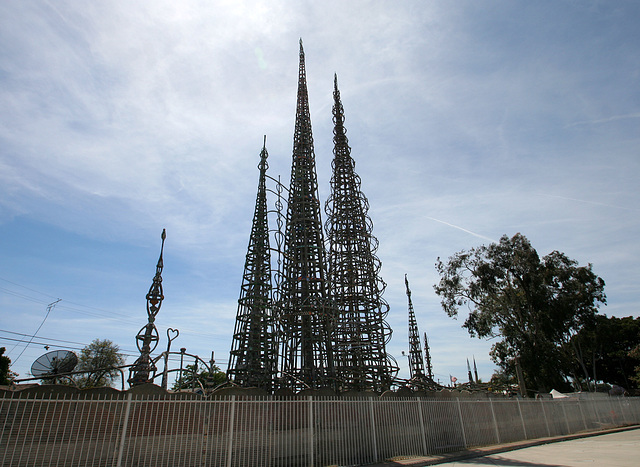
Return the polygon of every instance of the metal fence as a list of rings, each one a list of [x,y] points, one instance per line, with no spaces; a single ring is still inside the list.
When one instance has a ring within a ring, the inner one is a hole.
[[[471,447],[561,435],[640,423],[640,398],[609,398],[590,400],[476,400],[300,398],[287,400],[264,398],[234,397],[218,400],[182,400],[136,396],[129,394],[125,398],[52,398],[16,397],[0,399],[0,465],[5,466],[292,466],[362,465],[398,456],[419,456],[456,451]]]

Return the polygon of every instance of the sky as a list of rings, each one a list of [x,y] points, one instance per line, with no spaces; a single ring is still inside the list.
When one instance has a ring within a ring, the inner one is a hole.
[[[151,285],[160,249],[162,228],[166,228],[163,281],[165,299],[156,321],[161,339],[154,355],[167,348],[167,328],[180,330],[171,350],[183,348],[208,360],[213,350],[217,365],[226,370],[255,201],[260,151],[266,134],[270,176],[289,182],[296,102],[299,38],[304,44],[320,198],[327,200],[331,175],[333,75],[337,72],[352,154],[370,207],[390,312],[387,319],[394,332],[388,350],[400,362],[400,376],[407,377],[408,325],[404,275],[408,274],[419,330],[428,334],[436,380],[466,379],[466,358],[476,360],[480,377],[487,382],[495,368],[488,354],[493,341],[473,339],[463,327],[464,309],[457,321],[446,316],[432,287],[439,279],[433,264],[458,252],[522,232],[542,256],[558,249],[605,279],[608,304],[600,310],[609,316],[639,316],[640,280],[640,3],[633,1],[349,1],[165,1],[97,0],[92,2],[26,0],[0,3],[0,340],[20,377],[28,377],[32,362],[48,350],[79,350],[96,338],[113,340],[133,363],[137,355],[135,336],[147,320],[145,296]]]

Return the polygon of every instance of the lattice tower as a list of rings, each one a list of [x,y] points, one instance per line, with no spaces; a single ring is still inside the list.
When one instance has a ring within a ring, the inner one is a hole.
[[[425,379],[424,365],[418,328],[414,310],[411,298],[411,289],[410,291],[407,275],[405,274],[406,293],[408,298],[409,322],[409,367],[411,380],[420,381]]]
[[[305,388],[334,387],[335,383],[331,342],[332,326],[335,310],[327,295],[324,243],[318,194],[314,149],[307,89],[304,51],[300,40],[298,90],[291,176],[282,259],[281,283],[278,292],[277,313],[280,345],[279,362],[280,371],[278,387],[296,390]]]
[[[146,305],[148,316],[148,323],[141,329],[136,337],[136,342],[140,355],[131,367],[128,381],[131,386],[152,382],[154,378],[150,378],[151,373],[154,373],[157,369],[150,356],[157,346],[159,340],[158,331],[154,323],[156,317],[160,310],[164,298],[162,284],[163,256],[163,249],[166,236],[166,231],[164,228],[161,237],[162,241],[161,250],[152,284],[146,296]]]
[[[271,392],[276,366],[276,349],[272,305],[271,264],[268,222],[267,217],[266,172],[268,168],[266,142],[266,136],[258,167],[260,172],[256,202],[250,238],[245,263],[240,295],[238,300],[237,317],[232,342],[228,374],[229,380],[242,387],[258,387]]]
[[[427,378],[428,378],[433,381],[434,379],[430,353],[430,349],[428,341],[427,333],[425,331],[424,336],[424,343],[425,347],[424,351],[425,355],[425,364],[426,374]]]
[[[352,157],[344,125],[344,111],[335,75],[333,116],[334,126],[334,157],[332,164],[331,192],[325,206],[325,211],[328,217],[325,226],[328,238],[328,271],[330,295],[338,310],[335,327],[334,356],[337,380],[341,390],[372,390],[381,392],[389,388],[397,371],[396,362],[386,353],[386,346],[391,336],[391,330],[385,320],[389,307],[382,295],[386,285],[379,275],[381,261],[375,256],[379,242],[372,234],[372,222],[368,214],[369,202],[361,190],[361,180],[355,171],[355,162]]]

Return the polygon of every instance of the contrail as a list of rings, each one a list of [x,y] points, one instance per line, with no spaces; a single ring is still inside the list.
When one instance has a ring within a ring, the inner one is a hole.
[[[636,118],[640,118],[640,112],[635,114],[621,115],[613,116],[603,119],[591,120],[575,122],[564,127],[568,128],[581,125],[596,124],[605,123],[618,120]]]
[[[484,239],[489,241],[495,244],[495,240],[477,233],[471,231],[456,225],[428,216],[425,216],[426,218],[443,224],[454,228],[470,234],[476,237]]]

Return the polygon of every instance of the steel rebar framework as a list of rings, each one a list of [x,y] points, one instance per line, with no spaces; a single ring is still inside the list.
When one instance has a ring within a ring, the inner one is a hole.
[[[382,392],[389,388],[397,371],[396,362],[386,353],[386,346],[391,336],[391,330],[385,319],[390,307],[382,297],[386,285],[379,275],[381,263],[375,254],[378,246],[377,240],[372,234],[372,222],[368,215],[369,202],[361,190],[361,181],[355,170],[355,162],[352,157],[344,125],[344,111],[337,83],[337,76],[334,76],[334,103],[333,110],[334,132],[334,157],[332,164],[331,192],[325,206],[327,217],[326,227],[328,246],[328,272],[330,296],[337,308],[334,338],[334,360],[339,389],[359,391],[370,390]]]
[[[407,275],[405,274],[406,293],[408,300],[409,330],[409,368],[411,381],[419,381],[425,378],[424,366],[420,338],[416,319],[411,297],[411,289],[410,291]]]
[[[134,363],[130,370],[130,376],[128,380],[131,386],[152,382],[153,378],[149,375],[157,370],[154,361],[149,357],[157,345],[159,340],[158,331],[154,323],[156,317],[160,310],[164,298],[162,285],[163,255],[163,249],[166,236],[166,231],[164,228],[161,237],[162,241],[161,250],[152,284],[146,296],[148,319],[148,323],[141,329],[136,337],[136,344],[141,355]]]
[[[424,347],[425,365],[426,375],[430,380],[434,380],[433,370],[431,360],[430,351],[430,347],[428,341],[427,333],[424,331],[424,343],[425,349]]]
[[[424,334],[424,361],[422,353],[418,327],[411,297],[411,292],[407,275],[405,274],[406,293],[408,298],[409,322],[409,360],[410,378],[407,384],[412,388],[420,390],[422,389],[437,390],[442,388],[439,384],[435,382],[432,367],[429,346],[426,331]]]
[[[335,313],[334,306],[328,298],[327,289],[324,242],[320,212],[313,140],[307,90],[304,49],[300,40],[298,90],[291,176],[282,258],[281,283],[279,289],[276,315],[279,335],[279,372],[278,387],[296,390],[308,388],[333,387],[335,382],[332,351],[332,327]]]
[[[238,300],[237,317],[233,336],[228,373],[229,380],[242,387],[258,387],[271,392],[276,365],[276,347],[273,323],[271,273],[271,264],[268,221],[267,217],[266,172],[268,168],[266,142],[266,136],[260,156],[259,170],[260,174],[253,222],[245,264],[240,296]]]

